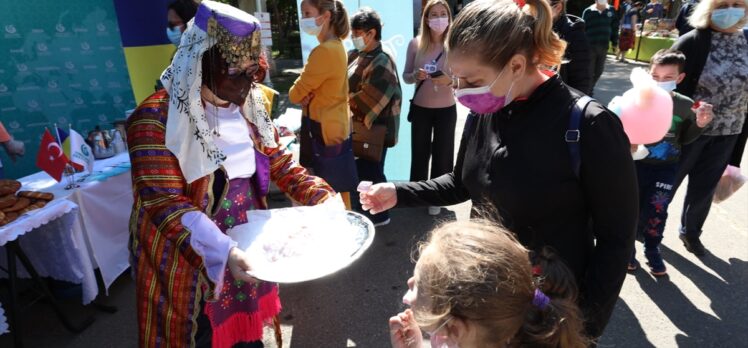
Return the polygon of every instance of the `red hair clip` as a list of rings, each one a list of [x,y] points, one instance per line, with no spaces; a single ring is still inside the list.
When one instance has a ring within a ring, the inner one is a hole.
[[[532,272],[533,276],[541,276],[542,274],[542,268],[540,265],[536,265],[532,267]]]
[[[515,0],[513,1],[517,4],[520,9],[524,7],[526,3],[526,1],[524,0]]]

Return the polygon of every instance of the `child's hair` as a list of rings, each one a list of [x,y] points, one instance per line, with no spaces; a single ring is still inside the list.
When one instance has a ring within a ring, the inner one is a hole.
[[[686,62],[686,56],[680,51],[672,49],[661,49],[655,53],[652,57],[650,61],[650,67],[657,65],[676,65],[678,68],[678,72],[680,73],[684,71]]]
[[[545,262],[547,276],[540,287],[548,289],[550,301],[544,305],[536,305],[538,287],[534,279],[528,251],[507,231],[496,224],[483,220],[447,223],[432,232],[428,240],[420,245],[416,284],[418,291],[418,301],[413,309],[417,323],[423,327],[434,327],[453,317],[468,321],[476,326],[476,344],[487,346],[508,342],[513,346],[554,347],[586,347],[588,341],[583,335],[583,327],[580,313],[574,302],[575,294],[574,281],[570,271],[557,270],[565,267],[562,262]]]
[[[316,8],[321,14],[325,11],[329,11],[331,14],[330,23],[330,27],[339,39],[344,39],[350,34],[350,27],[348,14],[342,1],[338,0],[307,0],[309,4]]]
[[[445,0],[429,0],[424,7],[422,12],[418,39],[418,48],[415,59],[417,61],[430,50],[431,43],[431,33],[428,16],[430,11],[434,6],[441,5],[445,7],[446,9],[451,28],[453,20],[450,4]],[[442,44],[443,46],[447,36],[446,31],[442,36]]]
[[[567,44],[553,32],[552,10],[547,0],[526,0],[527,6],[521,8],[512,0],[479,0],[470,3],[460,13],[449,32],[448,47],[450,51],[473,52],[478,53],[480,59],[483,63],[498,67],[504,67],[515,54],[523,54],[528,59],[528,67],[541,65],[547,67],[558,66],[561,62]]]

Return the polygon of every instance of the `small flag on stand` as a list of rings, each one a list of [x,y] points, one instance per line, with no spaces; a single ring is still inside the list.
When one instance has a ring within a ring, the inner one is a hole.
[[[63,142],[63,149],[65,154],[70,160],[73,167],[79,171],[85,168],[89,174],[93,171],[93,167],[95,159],[92,150],[79,133],[70,128],[69,130],[69,134]],[[59,132],[62,136],[62,131]]]
[[[36,163],[37,167],[38,167],[47,173],[57,181],[60,182],[64,171],[69,160],[58,143],[56,142],[49,129],[45,129],[37,156]]]

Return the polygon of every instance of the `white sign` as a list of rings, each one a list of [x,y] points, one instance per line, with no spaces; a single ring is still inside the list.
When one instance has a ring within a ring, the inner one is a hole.
[[[261,36],[263,46],[272,46],[272,40],[271,21],[269,12],[255,12],[254,15],[261,23]]]

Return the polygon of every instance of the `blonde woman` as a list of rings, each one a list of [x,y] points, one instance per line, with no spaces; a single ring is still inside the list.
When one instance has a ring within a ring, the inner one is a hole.
[[[355,188],[358,182],[350,135],[351,131],[348,94],[347,55],[342,42],[350,33],[348,14],[341,0],[302,0],[300,7],[302,17],[300,21],[301,28],[306,34],[317,37],[319,45],[312,50],[301,74],[289,91],[289,101],[304,106],[300,142],[300,163],[305,167],[311,169],[314,174],[325,179],[336,191],[341,192],[347,209],[351,208],[349,192]]]
[[[444,0],[430,0],[426,5],[422,14],[419,34],[409,44],[406,63],[403,74],[403,81],[408,84],[416,84],[416,91],[411,103],[408,118],[411,123],[411,162],[410,181],[418,181],[438,177],[451,171],[454,163],[454,133],[457,115],[453,93],[449,86],[450,80],[445,71],[446,54],[444,45],[447,32],[451,24],[452,20],[449,4]],[[441,207],[429,207],[430,215],[438,215]],[[431,174],[429,177],[429,160],[431,160]]]
[[[677,87],[676,91],[694,100],[706,102],[713,105],[714,119],[705,129],[701,137],[690,144],[683,147],[674,192],[687,175],[689,179],[681,220],[680,237],[687,250],[698,256],[706,255],[706,250],[700,239],[702,228],[709,212],[716,187],[741,136],[745,137],[744,126],[748,109],[748,35],[743,28],[748,21],[745,0],[702,0],[689,18],[690,23],[695,29],[680,37],[673,47],[686,55],[685,78]]]
[[[628,139],[618,118],[597,102],[591,101],[577,113],[570,112],[583,94],[566,86],[557,75],[549,74],[543,67],[560,65],[565,45],[552,30],[552,13],[547,0],[529,0],[521,9],[513,0],[481,0],[472,2],[461,11],[448,34],[448,65],[456,80],[455,94],[459,102],[473,111],[467,119],[453,172],[428,181],[373,185],[370,191],[361,194],[362,207],[376,213],[396,206],[451,205],[470,200],[477,209],[489,207],[495,212],[491,218],[501,222],[528,248],[537,252],[545,246],[553,247],[571,269],[580,288],[580,305],[586,316],[587,332],[592,339],[600,336],[611,315],[626,274],[626,267],[634,247],[634,234],[638,210],[637,182]],[[579,127],[570,127],[573,119],[580,120]]]

